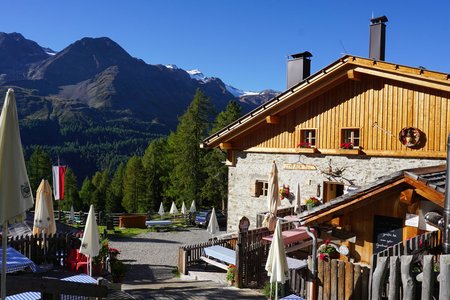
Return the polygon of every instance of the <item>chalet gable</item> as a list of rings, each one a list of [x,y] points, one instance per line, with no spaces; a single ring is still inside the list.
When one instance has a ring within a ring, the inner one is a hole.
[[[352,82],[390,80],[405,85],[411,85],[419,89],[432,89],[439,95],[443,94],[445,98],[450,98],[450,75],[426,70],[352,56],[345,56],[316,73],[242,117],[203,141],[202,147],[219,147],[230,150],[235,149],[249,150],[247,146],[236,143],[240,139],[244,139],[249,135],[253,135],[255,131],[270,127],[274,127],[285,121],[283,117],[302,106],[308,105],[313,106],[316,99],[331,90],[340,86],[344,83]],[[393,142],[380,135],[380,139],[384,139],[383,143],[388,144],[386,155],[396,155],[400,149],[389,145]],[[322,154],[336,154],[329,150],[334,146],[324,145]],[[414,121],[410,114],[403,123],[405,126]],[[374,121],[366,121],[366,127],[378,124],[374,116]],[[278,152],[274,148],[265,146],[267,152]],[[290,137],[285,138],[292,144],[298,141]],[[381,130],[389,131],[387,124],[382,124]],[[276,146],[275,148],[295,148],[295,146]],[[445,128],[439,134],[446,133],[450,128]],[[372,113],[377,114],[384,113],[379,109]],[[371,148],[381,148],[378,144]],[[264,151],[260,146],[257,151]],[[442,154],[437,155],[433,157],[442,157]],[[391,133],[393,137],[398,131]],[[407,94],[404,98],[411,97]],[[407,100],[401,100],[408,104]],[[327,124],[332,127],[335,124]],[[396,127],[402,125],[396,123]],[[438,153],[443,149],[437,149]],[[402,109],[398,107],[393,109]]]

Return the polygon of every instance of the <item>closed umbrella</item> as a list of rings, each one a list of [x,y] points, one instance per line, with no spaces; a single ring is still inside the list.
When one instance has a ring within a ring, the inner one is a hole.
[[[285,283],[289,278],[289,270],[287,262],[283,240],[282,235],[281,225],[281,221],[278,219],[275,229],[267,260],[265,268],[270,278],[271,288],[273,282],[278,283],[278,282]],[[276,284],[276,299],[278,299],[278,284]]]
[[[178,213],[178,210],[174,202],[173,201],[170,209],[170,214],[174,214]]]
[[[218,232],[219,232],[220,229],[218,223],[215,211],[215,208],[213,208],[207,229],[207,230],[212,236]]]
[[[182,214],[185,215],[187,211],[185,204],[185,203],[183,200],[181,211]]]
[[[300,186],[299,182],[297,186],[296,199],[294,209],[294,213],[300,213],[301,211],[300,212],[301,206],[301,199],[300,190]]]
[[[40,184],[37,190],[36,195],[36,200],[34,221],[33,228],[33,234],[42,234],[45,230],[45,234],[56,234],[56,225],[54,217],[53,203],[52,198],[52,190],[50,185],[48,181],[43,179]],[[49,220],[43,220],[47,218]]]
[[[278,172],[277,167],[275,161],[273,161],[272,168],[270,174],[269,173],[268,190],[267,202],[269,211],[266,215],[263,221],[263,226],[266,226],[270,231],[274,230],[276,223],[277,208],[281,203],[279,193],[278,176]]]
[[[192,213],[196,212],[196,209],[195,200],[193,200],[190,207],[190,212]]]
[[[0,215],[0,223],[2,226],[2,262],[1,285],[1,299],[6,299],[6,256],[8,223],[13,223],[24,219],[25,215],[25,211],[33,206],[33,199],[24,160],[18,123],[18,117],[13,89],[8,89],[0,118]]]
[[[163,203],[161,201],[160,207],[158,213],[161,217],[165,214]]]
[[[74,222],[75,220],[75,214],[73,205],[72,205],[70,210],[69,221]]]
[[[89,257],[89,275],[92,275],[92,258],[98,255],[100,250],[100,240],[98,228],[95,216],[94,207],[92,204],[89,211],[83,236],[80,249],[80,253],[82,253]]]

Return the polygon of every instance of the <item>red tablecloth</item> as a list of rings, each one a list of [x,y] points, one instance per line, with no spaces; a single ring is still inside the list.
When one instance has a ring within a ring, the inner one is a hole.
[[[297,228],[285,231],[282,232],[283,239],[283,243],[286,245],[301,241],[303,241],[309,239],[310,237],[306,231],[306,227],[299,227]],[[273,238],[273,235],[269,235],[262,238],[262,239],[266,241],[271,242]],[[315,233],[314,229],[311,228],[311,231]]]

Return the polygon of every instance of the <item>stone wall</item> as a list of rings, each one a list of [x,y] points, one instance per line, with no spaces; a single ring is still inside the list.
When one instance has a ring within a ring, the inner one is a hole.
[[[313,155],[256,153],[238,152],[236,156],[236,165],[229,168],[228,207],[228,232],[237,230],[239,219],[245,216],[250,220],[250,227],[255,228],[257,213],[268,212],[267,196],[255,197],[251,195],[252,188],[256,180],[268,180],[272,162],[275,161],[278,167],[280,188],[283,184],[289,185],[291,192],[296,193],[297,184],[300,184],[302,200],[317,195],[318,185],[323,189],[323,181],[334,181],[341,182],[348,186],[352,185],[363,186],[374,181],[378,178],[400,170],[445,164],[445,159],[388,158],[384,157],[350,156],[335,156]],[[329,171],[330,165],[332,170],[343,170],[341,177],[328,176],[323,173]],[[291,202],[286,199],[282,199],[282,207],[293,206],[295,199]],[[311,168],[314,170],[297,170],[285,169],[285,164],[292,164],[287,168]]]

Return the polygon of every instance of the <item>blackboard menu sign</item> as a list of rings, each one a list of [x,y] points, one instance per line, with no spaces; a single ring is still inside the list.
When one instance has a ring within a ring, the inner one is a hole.
[[[374,218],[373,242],[374,240],[373,249],[374,254],[384,250],[389,247],[402,242],[403,219],[399,218],[389,217],[385,216],[375,215]]]

